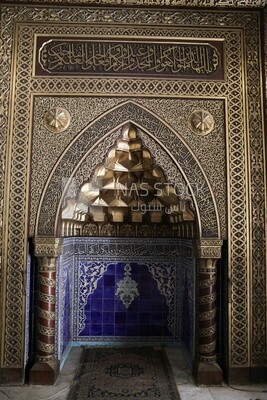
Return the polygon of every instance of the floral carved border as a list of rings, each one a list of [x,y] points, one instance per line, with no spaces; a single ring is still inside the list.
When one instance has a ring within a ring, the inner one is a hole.
[[[5,216],[4,226],[9,228],[2,248],[5,249],[1,275],[4,281],[6,305],[3,315],[3,351],[1,355],[1,366],[14,367],[23,365],[23,342],[24,299],[18,288],[22,287],[26,260],[27,234],[26,224],[27,220],[26,207],[28,196],[28,163],[30,148],[30,112],[29,101],[31,93],[45,91],[47,86],[43,80],[32,80],[30,73],[28,53],[33,54],[32,27],[28,23],[49,21],[55,23],[64,22],[63,31],[67,32],[69,23],[78,22],[82,24],[79,32],[88,31],[87,23],[94,24],[104,22],[106,27],[98,30],[107,33],[115,24],[121,24],[116,34],[133,33],[135,24],[137,34],[162,35],[184,35],[185,29],[179,31],[179,26],[187,27],[187,35],[192,25],[202,28],[196,32],[192,27],[191,36],[214,34],[213,27],[222,27],[215,31],[226,40],[225,50],[228,63],[228,79],[225,83],[187,82],[164,82],[160,91],[156,80],[142,83],[129,79],[127,85],[127,93],[138,95],[142,93],[149,95],[174,96],[178,93],[185,95],[201,92],[205,96],[220,96],[228,98],[229,128],[228,142],[229,182],[229,247],[230,275],[232,282],[230,316],[230,366],[261,365],[266,362],[266,272],[263,267],[266,262],[266,244],[264,239],[266,202],[265,195],[264,157],[260,73],[261,64],[258,39],[260,27],[258,12],[236,12],[224,11],[211,13],[207,11],[152,10],[93,8],[80,9],[32,7],[22,6],[14,7],[2,7],[3,28],[1,32],[2,48],[1,59],[4,70],[2,81],[5,89],[1,98],[2,112],[1,147],[10,161],[2,160],[6,167],[4,172],[8,190],[1,217]],[[68,80],[69,93],[73,93],[73,86],[76,90],[99,95],[107,93],[107,79],[85,81],[72,79]],[[17,49],[16,80],[16,97],[11,99],[11,62],[13,39],[18,37],[20,45]],[[109,93],[113,95],[125,95],[125,80],[110,81]],[[51,92],[58,92],[59,86],[64,87],[64,82],[53,80],[49,85]],[[8,117],[10,111],[9,104],[14,105],[14,123],[12,127]],[[246,98],[244,92],[242,70],[245,74],[248,90]],[[12,136],[12,147],[7,145],[8,129],[9,125]],[[251,259],[251,269],[248,273],[248,259]],[[248,119],[244,120],[246,106],[248,113]],[[246,51],[243,55],[243,43],[246,43]],[[148,28],[140,28],[140,22]],[[251,331],[251,343],[247,340]]]

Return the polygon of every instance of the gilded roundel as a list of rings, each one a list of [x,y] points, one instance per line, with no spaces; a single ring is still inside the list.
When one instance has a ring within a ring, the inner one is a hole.
[[[208,111],[201,109],[200,110],[196,110],[190,114],[188,121],[189,126],[193,133],[197,135],[203,136],[208,134],[213,130],[214,126],[214,119],[212,115]]]
[[[60,107],[53,107],[45,113],[44,118],[44,122],[47,129],[51,132],[56,133],[60,133],[66,130],[68,127],[70,123],[70,116],[69,112],[65,109]]]

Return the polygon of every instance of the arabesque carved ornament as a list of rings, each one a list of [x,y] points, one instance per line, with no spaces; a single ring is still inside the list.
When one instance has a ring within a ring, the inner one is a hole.
[[[56,257],[60,255],[61,255],[62,249],[62,238],[50,237],[37,237],[34,239],[35,255],[35,256],[40,257]]]
[[[38,236],[53,235],[55,227],[55,217],[61,208],[64,197],[62,194],[62,183],[65,177],[74,175],[75,166],[88,158],[97,165],[96,161],[89,156],[91,148],[96,142],[110,135],[111,128],[115,129],[119,125],[124,125],[131,115],[131,120],[137,127],[142,120],[142,130],[145,130],[155,137],[165,148],[168,154],[172,154],[174,160],[179,160],[179,168],[187,178],[186,186],[190,186],[190,191],[194,198],[194,204],[198,206],[202,235],[208,237],[220,236],[220,222],[213,194],[206,178],[203,172],[202,166],[188,146],[166,125],[151,112],[132,101],[128,100],[101,116],[77,137],[61,156],[57,163],[56,167],[53,171],[39,207],[40,213],[36,229]],[[70,178],[66,185],[71,185],[73,181]],[[85,175],[84,180],[89,179]]]
[[[84,5],[104,5],[137,6],[157,6],[194,7],[214,7],[223,8],[227,7],[234,8],[241,8],[248,7],[246,8],[266,7],[266,0],[193,0],[195,1],[189,0],[97,0],[63,0],[61,4]],[[48,4],[58,4],[58,0],[28,0],[28,3],[35,3],[43,5]],[[14,2],[19,3],[23,3],[24,0],[10,0],[10,3]]]
[[[222,240],[216,239],[201,239],[196,241],[195,252],[196,250],[196,257],[200,258],[201,259],[220,259],[221,257],[221,250],[223,242]]]
[[[226,131],[229,160],[228,170],[229,220],[228,232],[229,272],[232,282],[231,292],[235,297],[229,308],[230,337],[229,362],[232,367],[248,367],[250,362],[249,353],[253,365],[266,365],[266,270],[262,267],[266,264],[265,219],[265,189],[262,115],[261,102],[261,60],[258,40],[260,31],[259,14],[240,11],[230,12],[229,7],[260,7],[267,5],[265,1],[244,0],[239,2],[235,0],[199,1],[193,3],[200,6],[228,7],[227,11],[213,12],[171,9],[97,8],[75,8],[18,6],[18,1],[14,2],[14,6],[5,6],[2,11],[3,28],[1,32],[2,47],[3,93],[1,99],[3,107],[3,125],[0,133],[3,162],[10,172],[7,187],[5,213],[1,211],[7,231],[5,239],[6,251],[3,256],[3,264],[6,268],[3,274],[6,300],[6,307],[3,311],[2,347],[1,362],[4,367],[22,367],[24,354],[23,347],[23,293],[16,288],[22,287],[22,280],[27,240],[26,232],[29,176],[27,170],[29,164],[31,125],[30,117],[32,93],[42,94],[46,92],[58,96],[60,90],[69,95],[84,93],[100,96],[133,96],[176,97],[180,95],[187,97],[201,93],[201,96],[227,98],[228,125]],[[90,34],[89,29],[98,30],[99,35],[129,35],[197,37],[220,37],[224,40],[227,51],[227,80],[223,82],[152,80],[101,78],[87,80],[78,78],[42,79],[32,78],[31,59],[34,49],[34,30],[43,27],[46,34],[55,34],[59,25],[62,35]],[[15,69],[11,68],[13,39],[17,46]],[[9,104],[14,105],[13,124],[8,123]],[[176,0],[175,5],[192,6],[192,1]],[[13,148],[11,153],[7,147],[7,136],[12,135]],[[13,76],[16,76],[16,90],[14,96],[11,90]],[[244,98],[239,94],[244,92],[244,77],[248,94]],[[248,119],[244,120],[244,109],[248,114]],[[247,50],[242,53],[244,42]],[[156,5],[167,5],[164,1]],[[251,187],[247,188],[247,182],[251,182]],[[11,157],[6,160],[6,153]],[[4,190],[1,194],[1,205]],[[8,131],[11,124],[13,129]],[[250,240],[248,244],[248,231]]]

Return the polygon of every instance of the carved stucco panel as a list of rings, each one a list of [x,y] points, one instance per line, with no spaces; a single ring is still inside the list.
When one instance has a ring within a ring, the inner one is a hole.
[[[47,91],[57,93],[65,86],[65,94],[81,93],[105,95],[109,92],[113,95],[125,95],[124,79],[94,79],[85,81],[81,79],[62,79],[60,83],[56,79],[52,81],[32,79],[30,69],[33,51],[33,31],[40,28],[43,33],[56,33],[59,28],[58,20],[65,23],[60,25],[61,33],[88,34],[93,30],[101,35],[133,35],[211,37],[220,36],[226,40],[225,50],[228,63],[227,82],[197,82],[171,81],[161,82],[160,94],[157,80],[141,83],[131,79],[127,80],[128,93],[137,96],[142,92],[150,96],[177,96],[178,92],[186,96],[201,90],[201,95],[227,97],[228,101],[228,161],[230,241],[229,249],[230,273],[232,280],[232,303],[230,307],[230,366],[248,366],[250,361],[261,364],[266,362],[266,273],[262,267],[266,262],[265,242],[263,237],[265,227],[264,174],[263,167],[262,110],[260,106],[260,56],[258,47],[259,23],[257,12],[235,12],[225,11],[218,13],[198,10],[193,13],[188,10],[159,10],[117,9],[64,8],[60,7],[48,8],[42,7],[2,7],[3,29],[1,38],[6,45],[2,47],[5,72],[3,79],[5,97],[1,97],[4,112],[3,141],[4,147],[6,140],[8,107],[16,100],[14,115],[15,128],[13,133],[14,146],[11,161],[8,166],[11,172],[10,189],[11,200],[6,205],[6,225],[9,229],[6,243],[8,251],[4,260],[7,267],[2,276],[7,283],[6,308],[4,312],[5,325],[3,333],[4,352],[1,356],[2,365],[22,366],[23,350],[21,340],[23,325],[22,321],[24,305],[22,297],[19,293],[14,301],[12,290],[22,285],[22,272],[26,257],[26,242],[25,229],[26,223],[25,202],[27,198],[27,173],[26,168],[29,148],[28,137],[31,137],[30,120],[30,92],[43,93]],[[18,28],[20,48],[17,53],[16,90],[16,99],[8,100],[10,88],[11,51],[15,21],[26,22]],[[248,231],[247,224],[247,204],[249,197],[251,206],[250,225],[251,245],[248,249],[247,236]],[[246,74],[247,87],[254,90],[248,90],[246,98],[239,95],[243,92],[242,67]],[[248,331],[252,329],[252,322],[243,316],[252,315],[253,323],[252,342],[248,344]],[[248,270],[247,257],[248,252],[251,259],[251,286],[248,280]],[[249,169],[245,162],[247,153],[251,158]],[[41,25],[42,21],[51,21],[55,26]],[[243,33],[246,46],[246,53],[242,53]],[[248,109],[248,119],[244,122],[245,109]],[[198,30],[190,29],[190,26],[200,26]],[[247,190],[246,182],[253,183]],[[249,136],[243,127],[248,126]],[[68,22],[79,22],[79,24],[68,24]],[[250,300],[250,314],[247,309]],[[98,27],[93,24],[105,23]],[[252,293],[251,300],[248,293]]]
[[[188,180],[188,182],[193,189],[195,198],[199,208],[202,227],[202,234],[205,236],[216,236],[220,228],[217,224],[217,211],[205,177],[201,168],[193,153],[191,153],[189,149],[162,121],[158,119],[149,111],[138,106],[130,100],[119,107],[112,110],[94,123],[78,137],[62,156],[58,165],[54,171],[44,196],[41,203],[37,231],[39,235],[53,234],[54,230],[55,218],[59,204],[61,193],[61,183],[63,178],[67,176],[73,176],[75,166],[82,159],[86,157],[92,146],[95,143],[103,137],[108,135],[112,127],[114,129],[129,120],[136,124],[142,123],[142,128],[154,137],[159,143],[163,145],[176,162],[181,164],[181,168]],[[199,184],[201,188],[201,192],[197,190]]]
[[[30,236],[34,235],[34,225],[36,218],[37,208],[47,179],[62,152],[73,139],[93,121],[119,104],[128,99],[79,97],[72,98],[68,97],[39,97],[35,98],[34,111],[34,123],[32,153],[32,162],[34,166],[31,179],[31,195]],[[191,147],[204,170],[212,186],[219,211],[222,232],[222,236],[226,237],[226,186],[225,161],[224,105],[222,101],[214,100],[154,99],[133,99],[136,103],[144,106],[154,114],[159,116],[166,124],[171,125],[177,134],[186,140],[187,144]],[[216,122],[214,131],[206,137],[197,137],[188,129],[187,120],[188,116],[196,109],[202,107],[209,110],[213,113]],[[47,110],[52,106],[57,107],[64,106],[67,110],[71,110],[71,124],[66,132],[59,134],[52,133],[45,128],[43,118]],[[106,145],[101,142],[94,151],[94,156],[88,155],[93,165],[102,161],[112,143],[111,137],[105,141]],[[180,182],[178,170],[175,174],[177,178],[172,177],[171,182]],[[155,155],[155,144],[149,143],[148,147]],[[169,176],[170,165],[165,165],[164,169]],[[196,190],[202,191],[202,183],[198,182]],[[61,185],[64,191],[64,182],[70,177],[66,175]],[[159,161],[160,166],[164,161],[164,154]],[[87,179],[89,175],[84,175],[83,180]],[[104,145],[104,152],[100,151]],[[76,156],[74,163],[78,161]],[[79,179],[79,185],[83,181]],[[186,187],[186,181],[183,186]]]

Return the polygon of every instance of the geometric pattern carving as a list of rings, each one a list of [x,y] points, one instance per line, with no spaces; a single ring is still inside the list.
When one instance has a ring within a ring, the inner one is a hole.
[[[23,365],[23,346],[22,342],[24,302],[22,292],[17,290],[23,283],[22,273],[26,257],[27,226],[28,174],[27,168],[30,150],[30,93],[58,93],[62,90],[66,94],[85,93],[89,95],[134,96],[191,96],[201,92],[202,97],[227,98],[228,116],[227,136],[228,140],[229,226],[229,265],[232,284],[230,312],[230,366],[249,366],[249,354],[254,365],[266,363],[266,272],[263,267],[266,261],[266,251],[264,238],[265,224],[264,174],[263,169],[262,111],[260,107],[260,56],[258,48],[259,26],[258,13],[228,12],[213,13],[202,11],[154,9],[145,10],[139,9],[97,9],[83,8],[82,17],[79,8],[63,9],[55,6],[51,12],[48,8],[19,6],[2,8],[3,27],[1,38],[4,44],[1,64],[4,69],[3,84],[3,127],[0,131],[0,147],[5,155],[8,122],[9,104],[14,103],[13,119],[10,123],[13,146],[7,169],[9,181],[4,225],[8,227],[5,245],[7,249],[3,259],[5,270],[3,274],[6,299],[6,307],[3,314],[2,345],[1,364],[7,367],[18,367]],[[224,40],[227,53],[226,82],[179,81],[150,79],[110,79],[100,78],[87,80],[78,78],[46,79],[32,78],[29,65],[34,49],[33,36],[39,30],[43,34],[58,34],[59,21],[65,22],[60,27],[60,34],[86,34],[138,36],[177,37],[219,37]],[[16,87],[15,98],[10,98],[11,62],[11,48],[15,21],[44,20],[52,22],[43,26],[18,25],[16,75]],[[154,132],[156,140],[165,145],[163,135],[169,130],[160,123],[158,130],[150,129],[147,123],[141,124],[145,132]],[[178,142],[169,143],[169,154],[178,155]],[[241,72],[244,71],[248,89],[246,98],[242,98],[244,77]],[[109,133],[96,123],[95,128],[99,128],[99,138]],[[140,115],[146,115],[139,110],[133,121],[138,124]],[[243,34],[247,52],[241,54]],[[248,258],[250,262],[251,285],[248,277]],[[253,329],[250,343],[247,339],[253,323]],[[248,111],[248,121],[244,120],[245,109]],[[249,154],[249,168],[244,159]],[[194,30],[192,26],[199,26],[204,29]],[[67,164],[66,171],[71,171],[71,165]],[[150,122],[159,122],[149,116]],[[225,4],[233,5],[233,1],[229,0]],[[124,116],[118,123],[126,122]],[[262,4],[254,1],[252,6]],[[246,240],[249,231],[251,240]],[[253,3],[247,0],[245,6]],[[251,313],[247,307],[251,303]],[[249,212],[250,228],[247,218]],[[50,203],[48,198],[43,200]]]
[[[247,93],[251,100],[248,104],[248,110],[249,116],[248,120],[249,140],[250,180],[251,183],[249,196],[251,200],[251,233],[252,263],[252,269],[251,273],[252,281],[250,289],[252,293],[251,305],[252,307],[252,318],[251,325],[252,329],[251,348],[251,362],[255,365],[262,365],[267,363],[267,343],[266,339],[267,335],[266,318],[267,311],[266,288],[266,282],[267,280],[265,264],[266,266],[266,236],[267,226],[263,227],[266,220],[266,179],[265,172],[266,160],[263,147],[264,139],[264,132],[263,121],[260,117],[262,110],[257,103],[257,99],[261,97],[261,55],[259,49],[255,49],[254,53],[250,55],[247,67],[248,81],[248,91]],[[256,18],[248,26],[246,33],[246,42],[251,49],[253,45],[253,40],[251,34],[255,35],[260,34]]]
[[[150,112],[130,101],[129,100],[100,118],[86,130],[82,133],[72,145],[62,156],[50,179],[47,189],[40,207],[38,226],[37,233],[40,235],[49,234],[54,235],[54,230],[55,222],[54,218],[57,213],[61,196],[61,185],[62,179],[66,176],[73,176],[75,167],[80,161],[86,157],[92,145],[102,137],[107,137],[111,129],[114,130],[119,124],[123,124],[130,117],[131,120],[137,127],[142,120],[142,129],[150,133],[151,136],[156,138],[173,157],[174,161],[179,159],[179,167],[187,178],[193,194],[195,198],[195,203],[198,207],[200,216],[200,221],[201,225],[199,229],[205,237],[215,237],[219,235],[218,216],[213,195],[203,173],[200,165],[188,148],[166,125],[159,120]],[[198,192],[198,184],[202,189]]]
[[[127,0],[127,5],[144,6],[159,6],[194,7],[215,7],[222,8],[228,6],[238,8],[238,7],[242,8],[245,7],[249,8],[264,7],[266,4],[266,0],[194,0],[193,2],[190,0],[172,0],[171,2],[168,0],[147,0],[145,3],[141,0]],[[64,4],[87,5],[95,4],[94,0],[64,0]],[[126,4],[126,1],[121,2],[118,0],[100,0],[98,4],[109,5],[113,5]],[[28,3],[39,3],[43,5],[44,3],[49,2],[49,4],[55,3],[57,6],[57,0],[29,0]],[[23,3],[23,0],[11,0],[10,3],[14,2],[19,3]]]
[[[247,296],[248,288],[247,265],[248,260],[246,255],[247,241],[247,211],[246,184],[245,157],[245,139],[242,127],[243,119],[243,114],[238,112],[234,105],[238,100],[237,90],[242,90],[242,75],[241,70],[237,71],[236,65],[238,59],[238,64],[242,64],[241,43],[241,38],[236,37],[236,45],[238,49],[235,56],[235,60],[229,57],[228,66],[229,72],[235,76],[235,80],[229,81],[229,105],[233,111],[231,115],[232,120],[230,125],[231,131],[231,135],[229,135],[229,149],[231,156],[230,160],[231,169],[229,175],[229,181],[231,197],[230,207],[229,211],[232,219],[230,230],[230,256],[232,260],[230,270],[232,286],[231,290],[232,302],[231,318],[229,322],[232,336],[230,345],[231,359],[230,363],[234,366],[242,365],[247,367],[249,350],[248,341],[249,326],[248,322],[248,301]],[[246,315],[247,318],[241,318],[241,315]],[[241,198],[240,193],[244,193]]]
[[[168,122],[182,137],[190,146],[198,159],[200,160],[211,185],[217,205],[221,228],[222,237],[227,237],[227,222],[226,198],[225,153],[224,104],[223,100],[196,100],[176,99],[149,99],[145,98],[141,100],[143,106]],[[53,97],[41,97],[35,97],[34,106],[34,127],[32,146],[32,161],[35,167],[31,175],[31,202],[30,225],[30,235],[34,235],[34,223],[43,188],[43,182],[46,182],[54,164],[73,138],[88,124],[88,115],[92,116],[91,120],[108,111],[119,103],[112,98],[63,97],[58,104],[63,104],[67,109],[72,110],[72,117],[75,122],[65,135],[61,135],[60,142],[56,135],[48,135],[43,127],[43,113],[53,105]],[[153,148],[153,157],[164,170],[169,182],[175,185],[180,193],[186,194],[188,190],[188,185],[172,159],[154,139],[138,128],[138,133],[147,148]],[[187,120],[183,117],[196,108],[203,107],[212,110],[217,125],[212,140],[206,137],[202,140],[191,133],[187,126]],[[92,170],[96,165],[94,160],[102,160],[108,148],[113,145],[114,131],[110,136],[110,144],[107,137],[97,146],[93,148],[76,171],[75,176],[71,178],[70,188],[78,188],[82,183],[82,178],[86,179],[92,174]],[[63,183],[62,187],[66,186],[67,176]],[[214,154],[216,154],[216,164],[214,160]],[[54,150],[51,154],[50,145]],[[123,98],[120,103],[127,100]],[[50,146],[46,146],[49,140]]]

